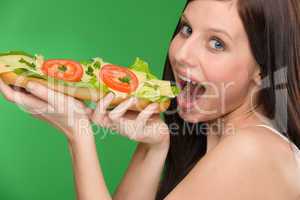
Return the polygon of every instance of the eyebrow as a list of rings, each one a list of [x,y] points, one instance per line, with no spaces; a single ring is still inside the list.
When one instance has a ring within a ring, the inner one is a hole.
[[[209,28],[208,31],[216,32],[217,33],[221,33],[225,35],[231,40],[233,40],[232,38],[225,30],[213,28]],[[188,23],[188,25],[192,26],[191,25],[191,24],[189,20],[188,19],[184,13],[181,18],[181,20],[182,20]]]
[[[181,20],[183,20],[187,22],[189,24],[191,24],[188,19],[185,15],[184,13],[181,18]]]
[[[224,34],[225,35],[231,40],[233,40],[231,36],[224,30],[212,28],[209,28],[208,30],[213,32],[220,33]]]

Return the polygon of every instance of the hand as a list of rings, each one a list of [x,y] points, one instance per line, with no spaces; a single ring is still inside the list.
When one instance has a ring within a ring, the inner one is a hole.
[[[90,121],[88,115],[92,113],[92,110],[86,107],[83,103],[78,100],[74,98],[55,91],[48,88],[38,83],[34,82],[28,82],[27,85],[26,90],[19,88],[17,91],[15,86],[14,89],[7,85],[0,79],[0,90],[8,101],[15,103],[25,108],[33,117],[41,119],[50,123],[59,129],[64,132],[69,142],[73,141],[77,136],[73,133],[79,129],[86,129],[86,131],[90,128]]]
[[[104,98],[100,99],[94,112],[91,116],[91,120],[95,123],[105,128],[109,128],[118,132],[122,135],[127,137],[132,140],[146,144],[150,147],[165,147],[169,148],[169,141],[170,139],[168,126],[161,120],[159,114],[153,114],[159,106],[158,102],[150,104],[141,112],[129,111],[128,108],[135,104],[137,100],[137,97],[132,97],[126,100],[121,103],[110,112],[107,111],[107,108],[114,97],[114,93],[108,93]]]

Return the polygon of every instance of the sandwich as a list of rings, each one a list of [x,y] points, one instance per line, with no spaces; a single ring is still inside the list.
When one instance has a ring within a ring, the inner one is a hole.
[[[0,77],[6,84],[23,88],[25,88],[28,81],[32,81],[37,82],[49,88],[86,102],[96,102],[110,92],[114,92],[115,96],[109,107],[111,109],[133,95],[138,98],[137,103],[128,110],[141,111],[149,104],[153,102],[159,103],[158,113],[166,110],[170,105],[170,100],[179,94],[180,88],[168,81],[157,78],[150,70],[148,63],[137,57],[131,66],[126,67],[110,63],[98,57],[83,61],[77,61],[70,59],[44,59],[43,55],[38,54],[32,55],[25,52],[15,51],[0,53]]]

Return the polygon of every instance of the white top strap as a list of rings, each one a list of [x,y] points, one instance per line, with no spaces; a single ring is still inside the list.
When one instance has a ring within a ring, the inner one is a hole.
[[[263,124],[260,124],[255,126],[259,126],[264,127],[270,130],[278,135],[290,144],[290,146],[291,146],[296,157],[296,159],[298,159],[300,163],[300,151],[298,147],[291,141],[285,136],[283,135],[278,131],[274,128],[270,126]]]
[[[291,141],[287,138],[287,137],[283,135],[278,131],[274,128],[270,126],[263,124],[259,124],[255,126],[259,126],[264,127],[274,132],[284,139],[285,140],[289,142]]]

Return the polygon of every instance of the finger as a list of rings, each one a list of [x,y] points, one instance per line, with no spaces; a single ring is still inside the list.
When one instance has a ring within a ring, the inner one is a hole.
[[[126,100],[121,103],[111,111],[109,113],[109,118],[113,121],[118,121],[126,112],[129,108],[137,102],[137,98],[136,97],[132,97]]]
[[[112,100],[113,100],[115,95],[111,92],[112,93],[107,94],[104,98],[100,99],[92,116],[92,119],[93,121],[99,119],[103,118],[104,114],[105,116],[106,110],[110,104]]]
[[[109,116],[105,115],[103,117],[95,119],[90,120],[97,125],[101,126],[103,128],[111,128],[112,122],[108,117]]]
[[[47,102],[49,102],[49,104],[55,107],[65,106],[65,102],[68,98],[68,96],[50,89],[43,85],[35,82],[29,81],[26,86],[26,90],[30,92],[32,94]]]
[[[87,114],[89,115],[93,113],[93,109],[86,107],[88,108],[85,108],[86,115]]]
[[[26,94],[30,94],[30,92],[29,92],[25,89],[24,88],[13,85],[11,85],[11,87],[13,90],[21,92]]]
[[[126,118],[120,118],[118,121],[113,123],[112,127],[114,127],[115,131],[117,131],[120,135],[128,137],[130,139],[134,139],[135,137],[136,130],[135,127],[135,122]]]
[[[108,116],[104,116],[102,120],[99,124],[101,126],[105,128],[112,128],[110,129],[115,130],[114,127],[116,126],[113,126],[112,122],[109,118]]]
[[[7,100],[13,102],[13,91],[8,85],[4,83],[2,79],[0,77],[0,90],[3,95],[6,99]]]
[[[51,125],[59,130],[60,130],[64,132],[64,129],[60,126],[59,125],[56,121],[55,123],[55,120],[51,119],[51,116],[49,116],[46,114],[40,113],[42,114],[31,114],[31,116],[37,119],[39,119],[43,121],[51,124]]]
[[[45,102],[41,100],[30,94],[25,94],[25,93],[14,90],[0,79],[0,89],[3,93],[6,99],[12,102],[17,104],[31,109],[35,109],[35,112],[38,112],[53,111],[53,108],[51,107]]]
[[[85,112],[90,119],[92,118],[93,113],[93,109],[89,108],[85,108]]]
[[[20,94],[19,97],[14,99],[14,101],[16,104],[24,107],[26,111],[31,112],[29,113],[33,114],[50,113],[55,112],[55,109],[49,104],[43,101],[38,99],[35,96],[26,94]],[[20,97],[22,98],[19,98]]]
[[[39,119],[43,121],[47,121],[45,122],[49,121],[41,114],[31,114],[32,117]],[[31,110],[30,112],[32,112]]]
[[[158,109],[159,105],[158,103],[152,103],[148,105],[145,109],[140,112],[135,121],[136,121],[137,125],[137,129],[139,130],[140,128],[144,127],[146,123],[149,119],[155,112]]]

